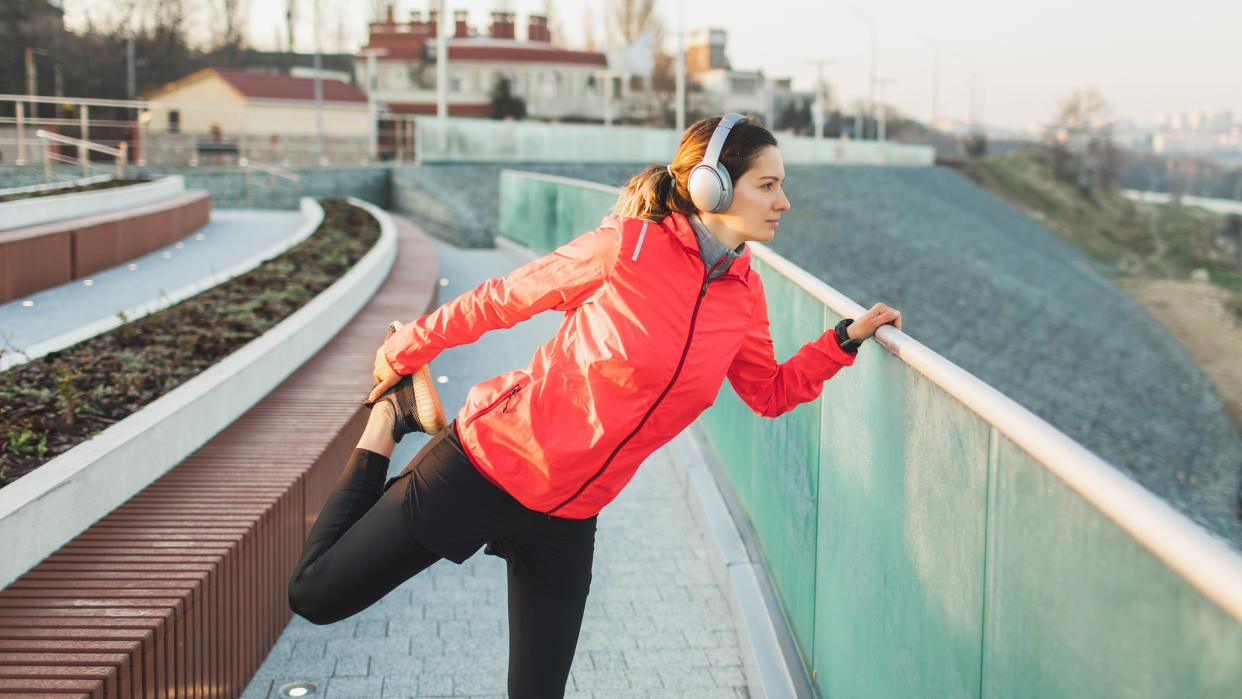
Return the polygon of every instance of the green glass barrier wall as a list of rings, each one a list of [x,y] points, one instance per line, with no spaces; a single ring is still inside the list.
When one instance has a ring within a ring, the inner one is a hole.
[[[664,162],[676,149],[682,135],[674,130],[619,126],[606,127],[586,124],[550,124],[530,121],[514,122],[467,118],[446,118],[442,125],[437,117],[416,118],[417,159],[427,161],[550,162]],[[934,147],[886,142],[810,138],[782,135],[779,140],[786,164],[818,164],[931,165],[934,161]]]
[[[855,364],[826,384],[823,397],[775,420],[758,417],[740,402],[726,382],[715,404],[699,421],[758,537],[764,562],[819,697],[1242,697],[1242,558],[1053,429],[903,334],[902,340],[865,343]],[[507,170],[502,176],[502,233],[542,251],[593,228],[616,197],[614,188]],[[766,249],[754,245],[755,268],[763,275],[778,360],[834,325],[850,303]]]

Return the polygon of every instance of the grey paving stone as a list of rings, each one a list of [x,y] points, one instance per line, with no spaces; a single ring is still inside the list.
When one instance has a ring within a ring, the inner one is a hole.
[[[298,641],[290,644],[291,652],[287,657],[296,657],[312,659],[317,658],[321,658],[325,656],[326,641]],[[278,657],[275,652],[275,647],[273,653],[269,654],[269,658]],[[278,643],[278,647],[282,644]]]
[[[294,681],[316,676],[329,677],[333,674],[337,660],[337,657],[324,657],[320,658],[310,658],[288,659],[281,661],[265,661],[255,673],[255,679],[274,679],[280,677],[293,677]]]
[[[713,677],[717,685],[721,687],[737,687],[746,685],[746,679],[743,670],[740,666],[729,666],[713,669]]]
[[[454,694],[462,695],[505,694],[507,685],[507,669],[503,667],[473,667],[454,674]]]
[[[338,658],[332,677],[363,676],[370,674],[370,655],[359,655],[357,656],[343,656]]]
[[[359,622],[354,634],[356,638],[376,639],[388,636],[388,622],[386,618],[382,620],[364,620]]]
[[[453,675],[428,673],[419,676],[418,694],[416,696],[423,697],[454,696],[453,683]]]
[[[409,654],[410,644],[409,639],[401,637],[365,638],[350,637],[335,639],[325,642],[325,655],[331,657],[368,657],[373,654]]]
[[[419,689],[419,679],[415,674],[406,675],[396,674],[383,676],[381,696],[386,697],[410,697],[418,695]]]
[[[369,675],[388,678],[404,676],[414,677],[422,673],[425,666],[423,658],[406,653],[372,653],[370,657]]]
[[[371,699],[382,695],[382,678],[372,677],[334,677],[329,681],[325,695],[327,699]]]
[[[253,681],[248,685],[240,696],[240,699],[267,699],[272,687],[272,681],[260,679],[256,681]]]
[[[592,669],[602,672],[615,671],[630,668],[623,653],[615,651],[593,651],[588,654]],[[580,657],[584,654],[579,653]]]

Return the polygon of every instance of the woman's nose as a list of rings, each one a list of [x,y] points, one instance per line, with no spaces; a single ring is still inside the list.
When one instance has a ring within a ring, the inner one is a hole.
[[[791,205],[789,199],[783,192],[780,198],[776,205],[776,210],[781,211],[785,211],[790,209]]]

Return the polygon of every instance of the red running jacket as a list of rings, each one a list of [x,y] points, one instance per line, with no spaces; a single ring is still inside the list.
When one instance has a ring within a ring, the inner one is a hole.
[[[709,282],[693,230],[684,215],[671,214],[660,223],[610,216],[596,229],[498,279],[490,279],[391,335],[384,346],[386,359],[398,374],[410,373],[449,347],[471,343],[491,329],[506,328],[548,309],[566,312],[557,335],[537,350],[529,367],[510,371],[473,387],[456,419],[461,442],[479,471],[530,509],[565,518],[590,518],[617,495],[647,456],[677,435],[713,402],[726,375],[739,396],[757,413],[773,417],[818,397],[824,382],[855,357],[841,350],[831,329],[781,365],[775,361],[763,288],[758,272],[751,270],[749,249],[723,275]]]

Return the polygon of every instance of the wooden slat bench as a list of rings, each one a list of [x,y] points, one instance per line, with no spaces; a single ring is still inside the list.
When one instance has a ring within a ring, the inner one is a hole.
[[[259,403],[189,457],[0,592],[0,696],[127,697],[192,699],[239,696],[289,621],[286,585],[307,533],[366,422],[360,403],[369,387],[372,360],[389,320],[414,318],[434,306],[439,272],[432,241],[406,220],[396,217],[399,255],[389,277],[365,308],[325,347]]]

